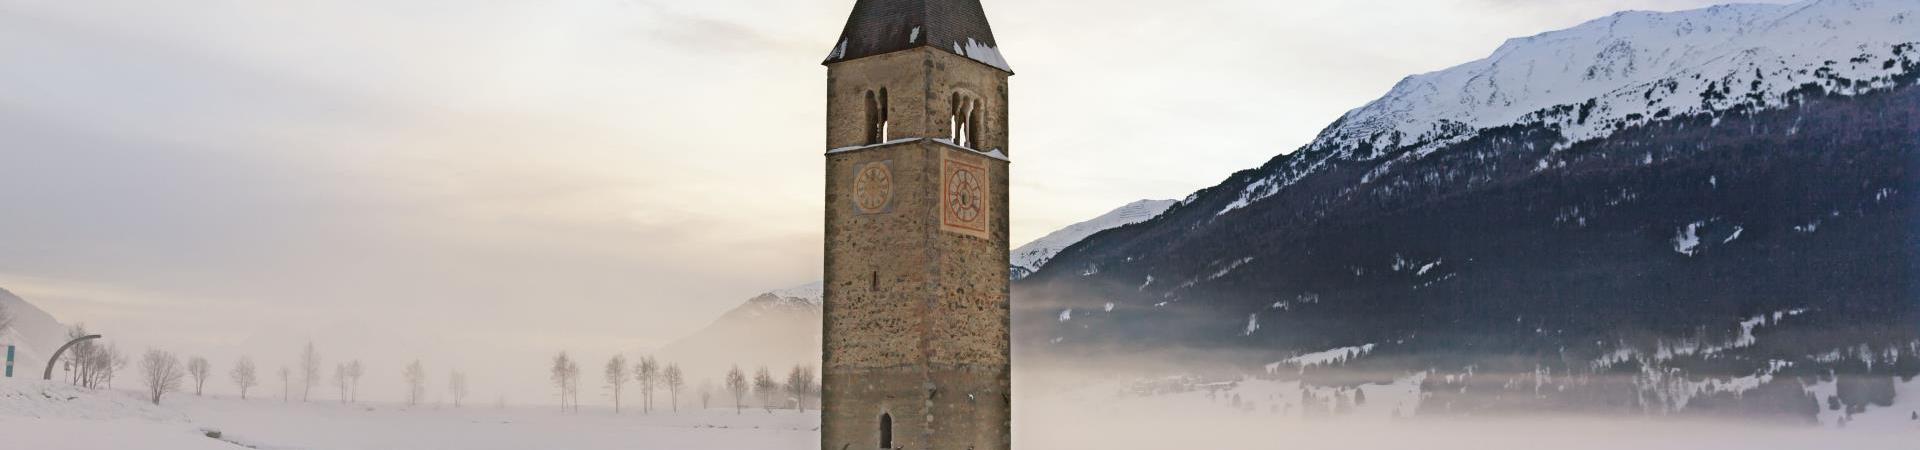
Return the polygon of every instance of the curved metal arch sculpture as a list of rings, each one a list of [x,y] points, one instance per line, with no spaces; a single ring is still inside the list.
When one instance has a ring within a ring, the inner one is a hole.
[[[43,375],[43,380],[51,380],[51,376],[53,368],[65,351],[71,347],[81,342],[101,338],[101,335],[95,334],[80,337],[66,343],[57,350],[53,354],[46,366]]]

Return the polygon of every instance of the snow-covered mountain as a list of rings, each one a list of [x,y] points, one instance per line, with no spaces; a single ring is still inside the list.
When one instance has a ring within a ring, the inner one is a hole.
[[[1575,143],[1602,138],[1624,129],[1693,114],[1788,108],[1811,90],[1841,95],[1855,95],[1891,89],[1917,59],[1912,44],[1920,41],[1920,2],[1909,0],[1815,0],[1783,5],[1736,4],[1679,12],[1622,12],[1568,29],[1508,41],[1487,58],[1436,72],[1407,77],[1381,98],[1343,116],[1304,150],[1315,157],[1298,159],[1246,186],[1237,200],[1217,210],[1222,215],[1265,198],[1308,175],[1325,169],[1330,160],[1380,160],[1393,149],[1413,149],[1396,155],[1361,181],[1374,182],[1398,163],[1417,160],[1490,129],[1505,126],[1547,127],[1560,135],[1553,149],[1561,151]],[[1539,160],[1543,168],[1559,163],[1551,157]]]
[[[1061,251],[1098,232],[1151,220],[1178,202],[1171,200],[1140,200],[1123,206],[1095,218],[1063,228],[1012,250],[1011,264],[1015,279],[1021,278],[1039,269]]]
[[[803,365],[818,366],[822,337],[821,283],[814,283],[760,294],[723,315],[707,326],[652,353],[665,361],[679,363],[692,374],[705,377],[718,376],[734,364],[749,368],[763,365],[776,368]]]
[[[1504,44],[1487,59],[1408,78],[1380,99],[1346,114],[1309,144],[1197,192],[1152,220],[1088,237],[1015,286],[1015,333],[1030,361],[1069,361],[1082,355],[1170,353],[1184,364],[1226,365],[1272,377],[1303,377],[1314,383],[1354,383],[1353,376],[1422,373],[1423,413],[1469,413],[1534,407],[1618,412],[1761,415],[1796,421],[1835,421],[1821,410],[1849,416],[1899,403],[1895,380],[1920,375],[1920,302],[1920,227],[1920,32],[1920,0],[1817,0],[1785,5],[1735,5],[1667,13],[1630,12]]]
[[[16,345],[15,377],[24,377],[42,370],[49,353],[63,343],[68,329],[51,315],[9,291],[0,287],[0,306],[13,317],[12,325],[5,330],[0,330],[0,359],[4,359],[4,345]]]
[[[1902,72],[1894,45],[1920,41],[1920,2],[1901,0],[1821,0],[1782,5],[1740,4],[1669,13],[1626,11],[1569,29],[1508,41],[1487,58],[1442,71],[1409,77],[1384,97],[1350,113],[1316,142],[1317,146],[1387,145],[1447,140],[1465,131],[1544,120],[1555,108],[1579,105],[1590,110],[1582,121],[1580,115],[1548,119],[1573,141],[1602,137],[1617,129],[1669,116],[1741,106],[1776,107],[1789,103],[1792,92],[1807,83],[1819,83],[1844,94],[1890,87],[1891,76]]]

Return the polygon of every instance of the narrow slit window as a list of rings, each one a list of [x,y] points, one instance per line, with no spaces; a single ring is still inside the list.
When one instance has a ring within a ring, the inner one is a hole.
[[[891,415],[883,413],[880,419],[880,449],[894,449],[892,431],[893,426]]]
[[[866,122],[865,139],[867,145],[880,144],[879,126],[881,114],[880,110],[879,99],[874,91],[866,91],[865,102],[866,107],[865,116]]]
[[[876,126],[880,144],[891,140],[890,133],[890,109],[887,89],[881,88],[878,95],[878,123]]]

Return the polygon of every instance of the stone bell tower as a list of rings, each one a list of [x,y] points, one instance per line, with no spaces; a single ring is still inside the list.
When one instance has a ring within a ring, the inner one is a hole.
[[[1008,206],[1008,78],[1013,74],[1000,54],[979,0],[857,0],[846,28],[828,56],[826,169],[825,314],[822,450],[883,449],[999,450],[1011,447]]]

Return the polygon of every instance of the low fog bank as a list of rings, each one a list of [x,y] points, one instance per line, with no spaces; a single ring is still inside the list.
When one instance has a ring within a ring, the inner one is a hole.
[[[1476,382],[1431,372],[1318,371],[1310,376],[1294,370],[1264,373],[1226,366],[1166,364],[1173,359],[1139,354],[1132,358],[1024,359],[1015,366],[1015,444],[1027,448],[1068,449],[1169,449],[1173,448],[1510,449],[1912,449],[1920,437],[1920,380],[1892,378],[1893,399],[1854,409],[1849,403],[1832,410],[1825,399],[1840,396],[1843,382],[1793,379],[1770,380],[1767,390],[1725,391],[1718,381],[1646,385],[1634,376],[1592,377],[1584,383],[1606,387],[1612,398],[1577,394],[1562,381],[1534,384],[1521,374],[1475,374],[1470,378],[1500,382]],[[1805,415],[1715,411],[1712,402],[1767,400],[1786,397],[1807,410]],[[1675,402],[1694,402],[1696,409],[1660,410]],[[1570,396],[1595,403],[1565,403]]]
[[[1809,449],[1912,449],[1920,435],[1920,429],[1847,430],[1761,425],[1728,421],[1606,418],[1569,416],[1431,419],[1388,421],[1356,419],[1292,420],[1213,409],[1157,407],[1150,404],[1085,402],[1043,398],[1026,400],[1016,406],[1015,443],[1017,447],[1055,449],[1156,450],[1187,448],[1283,449],[1321,448],[1376,449],[1492,450],[1497,449],[1614,450]]]

